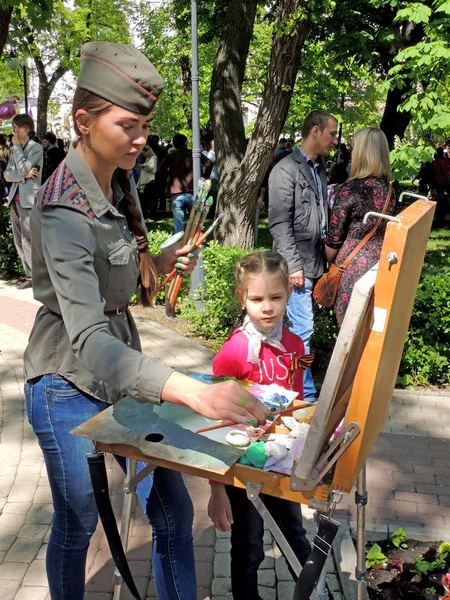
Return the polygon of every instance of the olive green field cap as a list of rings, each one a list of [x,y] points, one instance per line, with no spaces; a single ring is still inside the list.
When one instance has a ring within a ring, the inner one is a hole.
[[[146,115],[150,114],[165,84],[164,80],[152,64],[140,51],[129,45],[107,42],[88,42],[81,47],[81,69],[76,86],[92,92],[113,104],[135,113]]]

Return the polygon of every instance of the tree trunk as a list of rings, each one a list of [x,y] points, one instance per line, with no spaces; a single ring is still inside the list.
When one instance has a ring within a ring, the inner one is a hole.
[[[271,56],[266,86],[253,132],[246,148],[245,132],[242,115],[241,100],[242,84],[256,12],[257,0],[231,0],[225,24],[215,61],[211,86],[211,114],[219,178],[218,212],[226,214],[215,237],[222,243],[228,245],[236,244],[250,249],[254,244],[254,228],[257,193],[267,171],[273,152],[286,118],[300,60],[300,55],[311,24],[307,16],[307,5],[304,0],[279,0],[277,7],[277,14],[274,30]]]
[[[48,104],[50,99],[51,93],[47,82],[41,82],[40,80],[39,87],[38,97],[37,104],[37,128],[36,133],[41,140],[47,131],[47,122]]]
[[[392,150],[394,146],[394,138],[397,136],[402,139],[411,118],[410,112],[399,112],[398,108],[405,99],[402,95],[409,91],[408,86],[401,90],[397,88],[390,89],[387,95],[385,107],[380,125],[380,129],[384,132],[387,138],[390,150]]]
[[[39,138],[43,137],[47,131],[47,122],[48,106],[51,95],[53,92],[56,84],[69,69],[60,65],[54,71],[50,79],[48,79],[45,71],[45,67],[43,62],[39,56],[35,56],[34,59],[38,74],[39,80],[39,88],[37,104],[37,129],[36,133]]]
[[[2,57],[3,51],[6,44],[12,13],[13,6],[9,6],[5,8],[0,7],[0,58]]]

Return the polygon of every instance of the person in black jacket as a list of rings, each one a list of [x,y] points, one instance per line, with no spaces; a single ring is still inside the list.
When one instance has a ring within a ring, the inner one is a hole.
[[[45,152],[45,157],[43,173],[42,182],[46,181],[64,159],[66,155],[64,151],[57,145],[57,140],[56,135],[50,131],[45,134],[42,140],[42,145]]]

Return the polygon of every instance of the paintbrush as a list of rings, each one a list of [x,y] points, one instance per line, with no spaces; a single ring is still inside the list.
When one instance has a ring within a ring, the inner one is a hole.
[[[209,427],[197,430],[196,433],[201,433],[211,431],[222,428],[238,425],[238,423],[230,421],[231,422],[226,422]],[[299,406],[293,406],[291,407],[272,412],[271,414],[274,416],[278,416],[290,413],[296,410]]]
[[[184,276],[183,274],[177,274],[170,286],[169,291],[168,298],[170,302],[170,310],[173,310],[181,287]],[[191,250],[197,249],[214,229],[220,221],[224,216],[224,213],[220,213],[213,223],[208,229],[193,245]]]

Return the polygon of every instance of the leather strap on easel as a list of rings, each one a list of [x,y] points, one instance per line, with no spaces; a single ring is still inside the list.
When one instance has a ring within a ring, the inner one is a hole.
[[[304,566],[297,580],[294,592],[293,600],[308,600],[310,597],[316,585],[325,566],[326,561],[332,546],[333,541],[337,533],[339,526],[338,522],[329,518],[323,514],[320,514],[317,532],[313,540],[313,547]]]
[[[359,243],[355,248],[347,257],[344,261],[339,267],[340,269],[345,270],[350,262],[363,247],[373,236],[376,232],[382,221],[379,217],[374,227]],[[385,203],[381,214],[386,214],[387,209],[389,205],[392,193],[392,186],[393,185],[389,184],[389,188]]]
[[[136,600],[141,600],[140,596],[135,584],[126,558],[109,495],[108,482],[104,454],[102,453],[89,453],[87,458],[94,494],[99,514],[114,562],[123,580]]]

